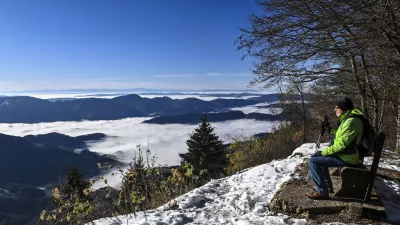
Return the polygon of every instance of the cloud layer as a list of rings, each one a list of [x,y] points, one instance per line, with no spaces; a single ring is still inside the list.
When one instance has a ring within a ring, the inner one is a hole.
[[[42,99],[65,98],[102,98],[109,99],[124,95],[133,94],[131,93],[110,93],[106,95],[103,93],[80,94],[68,93],[39,93],[41,94],[35,93],[16,93],[10,94],[0,93],[0,95],[11,96],[18,96],[22,95],[25,96],[29,96]],[[166,96],[172,99],[176,99],[195,98],[207,101],[209,101],[220,98],[222,97],[204,96],[198,95],[200,94],[190,93],[183,95],[172,95],[167,93],[164,95],[140,95],[141,97],[146,98],[151,98],[162,97]],[[253,97],[257,97],[258,95],[253,96],[231,97],[223,97],[225,99],[247,99]],[[233,93],[231,92],[218,92],[218,94],[229,93]],[[210,94],[207,92],[200,92],[203,94]],[[103,94],[99,96],[98,94]],[[209,92],[212,93],[214,92]]]
[[[150,149],[158,158],[156,163],[160,165],[177,165],[180,161],[178,154],[186,152],[186,141],[191,133],[197,125],[191,125],[171,124],[167,125],[149,124],[140,123],[148,118],[129,118],[120,120],[108,121],[92,121],[70,122],[36,123],[38,124],[0,124],[0,133],[19,136],[23,136],[31,134],[43,134],[53,132],[57,132],[72,136],[80,135],[99,132],[109,136],[104,140],[99,142],[89,143],[89,150],[105,154],[114,154],[120,161],[128,163],[133,156],[138,144],[145,148],[149,144]],[[232,121],[218,122],[212,123],[216,132],[224,142],[229,142],[230,137],[241,134],[250,135],[269,131],[274,124],[270,122],[250,120],[234,120]],[[120,181],[120,177],[115,177],[107,176],[110,184],[116,186]]]
[[[272,114],[276,115],[282,112],[282,109],[280,108],[267,108],[268,105],[272,103],[259,103],[259,104],[247,106],[241,107],[235,107],[230,109],[233,110],[237,110],[241,111],[246,114],[253,113],[257,113]]]

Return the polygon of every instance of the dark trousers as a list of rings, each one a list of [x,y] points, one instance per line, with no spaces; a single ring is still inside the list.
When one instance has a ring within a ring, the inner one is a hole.
[[[323,195],[328,195],[328,186],[326,185],[332,186],[332,183],[329,172],[329,167],[345,167],[350,165],[345,162],[337,157],[332,156],[328,156],[326,157],[319,154],[314,154],[309,160],[309,167],[310,173],[314,182],[315,182],[317,189],[318,192]]]

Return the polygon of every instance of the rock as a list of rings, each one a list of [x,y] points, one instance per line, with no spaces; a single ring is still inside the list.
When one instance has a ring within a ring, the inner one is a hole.
[[[357,203],[351,202],[350,204],[349,202],[348,209],[349,213],[355,216],[356,217],[361,217],[362,215],[363,207],[361,203]]]

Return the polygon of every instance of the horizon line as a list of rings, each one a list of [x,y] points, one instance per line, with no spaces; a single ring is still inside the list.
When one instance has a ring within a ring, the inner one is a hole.
[[[238,89],[221,88],[199,89],[177,89],[149,88],[134,88],[112,89],[108,89],[94,88],[84,89],[80,88],[78,89],[52,89],[30,90],[8,91],[1,91],[1,93],[64,93],[71,92],[75,93],[84,92],[120,92],[130,92],[134,91],[151,92],[155,92],[159,91],[164,92],[195,92],[193,91],[202,92],[212,92],[210,91],[221,92],[231,91],[238,92],[263,92],[267,90],[262,90],[258,88]]]

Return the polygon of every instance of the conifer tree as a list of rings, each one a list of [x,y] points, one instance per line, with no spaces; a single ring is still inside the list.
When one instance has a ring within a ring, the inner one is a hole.
[[[69,169],[68,168],[67,175],[66,173],[64,184],[62,184],[59,188],[60,193],[62,199],[59,199],[63,202],[67,202],[75,199],[78,198],[83,201],[88,200],[88,190],[91,186],[90,182],[85,180],[84,178],[84,174],[80,173],[78,169],[79,168],[74,167]]]
[[[52,222],[56,224],[84,224],[93,220],[97,218],[93,213],[94,207],[89,196],[90,189],[92,185],[91,181],[86,181],[83,174],[80,173],[78,169],[75,167],[68,170],[62,182],[58,187],[54,189],[53,196],[54,197],[53,202],[55,209],[49,211],[43,210],[40,216],[41,221],[45,221]]]
[[[179,155],[182,159],[183,164],[186,162],[191,164],[194,169],[194,173],[199,174],[201,170],[206,169],[212,177],[218,176],[219,174],[224,172],[224,169],[227,164],[226,152],[224,148],[223,143],[219,138],[214,132],[214,129],[208,121],[206,115],[201,118],[202,123],[196,128],[190,136],[186,143],[188,147],[188,153],[180,154]]]

